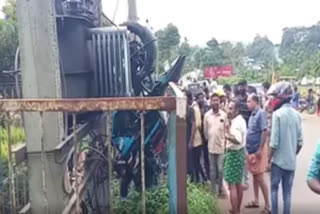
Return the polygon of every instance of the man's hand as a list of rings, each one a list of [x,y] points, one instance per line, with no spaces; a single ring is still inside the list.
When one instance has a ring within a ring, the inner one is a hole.
[[[260,158],[261,156],[261,149],[260,150],[259,148],[255,154],[256,158]]]

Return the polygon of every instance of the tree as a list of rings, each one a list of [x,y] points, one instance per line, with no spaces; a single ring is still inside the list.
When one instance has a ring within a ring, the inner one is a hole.
[[[2,20],[0,20],[0,72],[3,70],[12,69],[14,61],[15,55],[16,50],[18,46],[18,36],[17,32],[16,13],[16,5],[15,0],[7,0],[2,10],[5,13],[6,19]]]
[[[194,53],[195,49],[194,48],[190,46],[188,39],[185,37],[183,42],[180,45],[178,50],[178,54],[184,56],[186,56],[186,62],[184,67],[184,71],[185,73],[191,71],[195,69],[193,58]]]
[[[247,53],[249,57],[254,59],[256,62],[260,62],[261,63],[266,67],[271,67],[271,65],[276,63],[276,60],[274,46],[272,42],[266,37],[263,37],[259,35],[257,35],[254,39],[253,43],[248,46]]]
[[[5,15],[5,17],[6,19],[10,19],[14,21],[18,20],[17,19],[16,12],[16,0],[6,0],[6,1],[2,9],[2,11]]]
[[[155,34],[158,40],[158,47],[159,65],[158,70],[159,68],[159,73],[165,72],[164,71],[164,64],[167,60],[170,63],[172,61],[177,57],[178,48],[180,43],[180,36],[178,28],[174,25],[170,23],[165,28],[158,31]]]
[[[178,28],[172,24],[168,24],[165,28],[156,32],[156,34],[155,34],[158,40],[158,45],[160,61],[163,60],[171,60],[174,52],[177,51],[178,47],[180,43],[180,36]]]
[[[223,51],[220,46],[218,42],[215,38],[213,38],[207,42],[207,46],[208,47],[204,48],[204,53],[202,56],[202,65],[205,66],[214,66],[228,64],[228,58],[223,55]]]

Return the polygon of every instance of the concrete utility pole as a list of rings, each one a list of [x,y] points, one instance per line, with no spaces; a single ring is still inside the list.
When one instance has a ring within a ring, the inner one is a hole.
[[[138,18],[137,9],[136,0],[128,0],[128,21],[135,22],[139,21],[138,20]]]
[[[23,98],[57,98],[61,97],[59,59],[56,23],[55,0],[17,0],[17,10],[19,33],[19,42],[21,49],[21,64],[23,87]],[[66,195],[63,191],[61,185],[63,173],[63,165],[56,163],[53,151],[57,145],[61,142],[63,134],[62,127],[62,113],[24,113],[24,120],[27,139],[27,150],[29,181],[29,193],[32,213],[38,214],[55,213],[61,213],[65,205]]]

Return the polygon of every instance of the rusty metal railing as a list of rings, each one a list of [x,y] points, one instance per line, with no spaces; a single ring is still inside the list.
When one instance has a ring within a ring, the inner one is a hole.
[[[10,99],[0,100],[0,112],[38,112],[40,116],[41,132],[41,175],[42,179],[39,185],[44,196],[43,200],[44,212],[49,214],[52,209],[48,195],[48,175],[45,168],[45,160],[47,160],[49,154],[54,154],[57,163],[64,159],[66,151],[73,149],[74,153],[75,173],[75,187],[62,213],[80,213],[80,202],[83,198],[83,193],[86,187],[86,183],[90,177],[90,173],[93,173],[94,169],[88,170],[84,175],[77,172],[81,164],[79,156],[79,139],[85,135],[80,132],[87,133],[86,124],[78,125],[76,114],[82,112],[105,112],[107,128],[105,145],[107,146],[108,169],[109,213],[113,213],[111,184],[112,178],[112,173],[111,128],[111,113],[114,111],[134,110],[143,112],[153,110],[169,112],[168,135],[168,146],[169,166],[168,170],[169,196],[169,201],[170,213],[187,213],[186,196],[186,174],[185,133],[186,101],[182,93],[174,84],[170,84],[172,96],[162,97],[140,97],[118,98],[80,99]],[[47,150],[42,143],[44,139],[43,129],[43,114],[47,112],[69,112],[72,116],[72,129],[73,133],[69,136],[53,150]],[[146,203],[145,189],[144,164],[141,164],[142,199],[143,213],[146,213],[145,201]],[[141,163],[144,163],[144,137],[141,137],[141,142],[140,153]],[[141,113],[141,136],[145,136],[144,129],[144,117]],[[32,201],[19,213],[27,213],[27,210],[33,209]],[[11,194],[15,194],[13,188]],[[18,212],[15,209],[13,213]],[[31,175],[28,179],[32,179]]]

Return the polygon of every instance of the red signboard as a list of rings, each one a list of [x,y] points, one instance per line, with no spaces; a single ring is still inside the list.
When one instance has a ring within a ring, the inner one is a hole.
[[[209,66],[204,68],[204,77],[208,79],[214,79],[220,77],[229,77],[233,75],[233,66]]]

